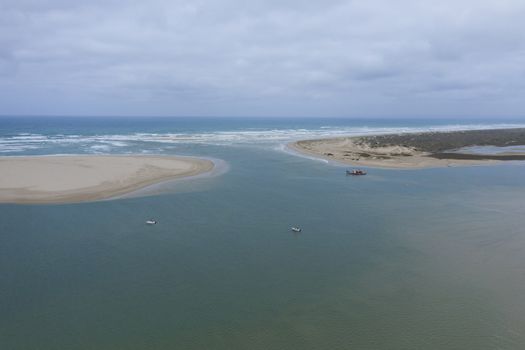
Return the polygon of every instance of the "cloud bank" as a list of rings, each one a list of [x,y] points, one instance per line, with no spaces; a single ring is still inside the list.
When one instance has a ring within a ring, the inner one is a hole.
[[[127,1],[3,0],[0,4],[0,114],[120,115],[329,116],[522,116],[525,105],[525,2],[518,0],[443,0],[438,2],[425,0],[368,0],[308,2],[295,0],[213,1]]]

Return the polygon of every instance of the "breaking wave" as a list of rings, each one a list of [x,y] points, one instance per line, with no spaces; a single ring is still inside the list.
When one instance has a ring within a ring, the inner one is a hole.
[[[455,131],[477,129],[485,129],[525,127],[525,124],[459,124],[438,126],[418,127],[341,127],[323,126],[313,129],[300,128],[290,129],[250,129],[226,131],[195,132],[179,133],[174,132],[160,133],[101,134],[100,135],[58,134],[49,135],[25,133],[10,135],[0,136],[0,153],[9,154],[24,152],[32,152],[39,149],[52,148],[66,148],[74,147],[86,153],[108,153],[117,151],[127,153],[138,148],[146,153],[151,149],[161,150],[169,144],[196,144],[219,145],[246,144],[279,144],[302,139],[329,137],[412,132]]]

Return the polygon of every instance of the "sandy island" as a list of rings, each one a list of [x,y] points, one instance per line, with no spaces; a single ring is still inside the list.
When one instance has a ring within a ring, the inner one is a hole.
[[[461,153],[461,148],[475,146],[494,146],[501,147],[525,145],[525,129],[514,129],[474,130],[465,131],[445,132],[410,133],[354,137],[345,137],[297,141],[288,146],[303,154],[356,166],[362,166],[386,168],[403,168],[407,169],[488,164],[512,160],[525,160],[525,153],[514,152],[510,153],[484,154]]]
[[[0,203],[59,203],[91,201],[105,199],[131,192],[149,185],[172,179],[191,176],[210,171],[214,166],[212,161],[203,159],[184,157],[160,156],[30,156],[26,157],[0,157]]]

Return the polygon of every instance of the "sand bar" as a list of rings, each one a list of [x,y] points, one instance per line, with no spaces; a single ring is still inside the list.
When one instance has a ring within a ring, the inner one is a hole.
[[[525,145],[525,129],[511,129],[477,130],[445,132],[411,133],[353,137],[344,137],[297,141],[288,146],[294,150],[301,153],[354,166],[363,166],[385,168],[400,168],[411,169],[456,166],[493,164],[505,161],[525,160],[525,153],[471,154],[456,151],[464,147],[479,146],[489,146],[504,147]]]
[[[105,199],[128,193],[153,184],[173,179],[192,176],[213,170],[214,164],[210,160],[186,157],[162,156],[124,156],[52,156],[0,157],[0,203],[61,203],[91,201]]]

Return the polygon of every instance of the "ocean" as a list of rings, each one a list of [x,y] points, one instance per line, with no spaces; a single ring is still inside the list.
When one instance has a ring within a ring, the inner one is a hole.
[[[524,120],[307,119],[289,118],[132,118],[0,117],[0,156],[71,154],[170,154],[200,156],[222,160],[219,173],[168,183],[155,195],[133,196],[98,202],[56,205],[26,205],[0,204],[0,350],[30,349],[368,349],[525,349],[525,164],[518,162],[487,166],[411,170],[369,169],[366,177],[346,177],[344,167],[288,152],[285,144],[293,140],[331,136],[416,131],[436,131],[525,126]],[[159,221],[155,226],[144,225],[151,216]],[[291,233],[290,226],[301,226],[302,233]]]

